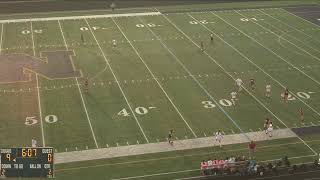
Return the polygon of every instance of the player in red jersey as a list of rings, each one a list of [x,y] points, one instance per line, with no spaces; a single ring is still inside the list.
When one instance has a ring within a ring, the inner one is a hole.
[[[284,95],[283,94],[283,99],[285,103],[288,103],[289,92],[288,88],[285,88]]]
[[[89,87],[89,81],[87,77],[84,82],[85,92],[88,93]]]
[[[304,112],[301,106],[299,109],[299,111],[301,123],[304,123]]]

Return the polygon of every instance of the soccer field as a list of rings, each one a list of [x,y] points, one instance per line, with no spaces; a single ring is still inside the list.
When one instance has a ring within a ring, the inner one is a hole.
[[[169,129],[174,129],[176,141],[208,137],[220,129],[226,135],[239,134],[262,131],[266,116],[272,120],[274,129],[306,128],[320,125],[320,24],[313,23],[283,8],[272,8],[207,11],[163,12],[155,8],[115,14],[21,19],[1,20],[0,57],[0,120],[0,147],[30,146],[32,137],[37,139],[40,146],[54,147],[56,153],[114,147],[166,142]],[[299,137],[263,142],[267,147],[275,143],[274,152],[287,152],[293,156],[312,156],[319,151],[317,136],[307,139]],[[241,78],[244,83],[234,107],[232,104],[230,92],[236,91],[235,80]],[[269,160],[281,157],[281,153],[263,156],[261,151],[260,160]],[[283,102],[281,95],[286,87],[290,90],[288,103]],[[265,93],[267,84],[272,85],[271,98],[266,98]],[[248,81],[252,78],[256,79],[255,89],[251,89]],[[201,161],[200,157],[193,157],[187,161],[194,162]],[[304,123],[300,119],[300,107],[304,113]],[[245,152],[246,145],[242,143],[240,151]],[[88,78],[88,93],[84,84]],[[290,143],[279,148],[277,144]],[[183,175],[188,176],[191,171],[185,171]],[[112,46],[112,40],[116,40],[116,46]],[[229,145],[230,149],[234,149],[237,145]],[[209,40],[212,32],[214,40]],[[203,42],[204,51],[200,50]],[[122,176],[111,176],[116,179]],[[187,153],[194,153],[190,149]],[[229,154],[224,151],[223,156]]]

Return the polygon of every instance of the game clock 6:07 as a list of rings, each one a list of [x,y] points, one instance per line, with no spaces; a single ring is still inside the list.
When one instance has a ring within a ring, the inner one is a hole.
[[[0,149],[1,158],[0,165],[0,177],[49,177],[49,178],[53,177],[54,173],[53,169],[54,161],[53,156],[54,158],[53,148],[44,147],[40,148],[28,147],[22,148],[4,148]]]

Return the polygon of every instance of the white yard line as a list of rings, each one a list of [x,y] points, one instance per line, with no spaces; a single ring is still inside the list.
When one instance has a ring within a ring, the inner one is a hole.
[[[273,77],[272,77],[250,59],[241,52],[236,48],[229,43],[227,42],[222,38],[206,26],[204,24],[200,23],[199,22],[199,21],[189,14],[190,17],[195,20],[200,24],[206,29],[212,33],[222,41],[233,49],[239,54],[250,62],[262,71],[271,78],[275,80]],[[280,122],[286,127],[288,128],[288,126],[278,117],[270,110],[259,100],[254,96],[252,94],[252,97],[256,99],[259,104],[260,104],[270,113]],[[317,152],[313,149],[307,144],[306,144],[304,140],[298,136],[299,139],[315,154],[317,154]],[[225,22],[227,22],[224,19],[220,18],[221,19]],[[251,94],[248,90],[247,92]],[[213,11],[212,14],[214,14]],[[217,14],[216,16],[218,17]]]
[[[111,180],[122,180],[144,178],[158,176],[168,175],[175,174],[184,173],[188,172],[201,171],[201,169],[199,168],[197,169],[191,169],[187,170],[175,171],[159,173],[151,174],[136,176],[125,177],[119,178],[115,178]],[[203,178],[205,179],[211,177],[209,176],[195,176],[197,177],[180,178],[179,179],[180,180],[185,179],[195,179]],[[298,159],[303,158],[316,156],[314,155],[307,155],[305,156],[300,156],[289,158],[287,159]],[[258,161],[261,162],[272,162],[281,159],[270,159],[272,160]],[[179,180],[177,179],[175,179],[175,180]]]
[[[22,19],[16,19],[0,20],[0,23],[13,23],[31,21],[31,22],[42,21],[49,21],[66,20],[85,19],[90,19],[103,18],[118,17],[122,17],[141,16],[148,16],[159,15],[162,13],[156,12],[146,12],[142,13],[132,13],[116,14],[112,14],[96,15],[78,16],[57,17],[40,18]]]
[[[0,43],[0,56],[2,52],[2,47],[3,37],[3,33],[4,25],[2,22],[1,26],[1,30]]]
[[[140,144],[125,146],[110,147],[106,148],[95,149],[76,151],[65,152],[57,153],[55,157],[55,163],[59,164],[92,160],[103,159],[108,159],[118,157],[131,156],[147,154],[160,153],[185,150],[199,148],[206,148],[215,146],[214,137],[210,136],[211,137],[195,138],[196,139],[177,140],[174,142],[174,146],[169,145],[168,142],[160,142],[156,143]],[[246,133],[250,138],[257,142],[268,141],[278,139],[297,138],[297,135],[290,129],[278,129],[273,131],[273,136],[271,138],[262,131],[252,132]],[[251,141],[242,135],[244,134],[232,134],[230,135],[225,135],[223,139],[222,144],[224,146],[235,144],[245,143],[249,143]],[[282,146],[284,145],[278,144],[279,145],[265,146],[258,147],[258,149],[261,148]],[[286,143],[286,145],[293,144],[304,144],[299,141],[294,141],[296,142]],[[167,159],[176,158],[174,157],[165,157],[159,159]],[[248,147],[241,149],[247,153]],[[191,156],[200,155],[202,154],[195,154],[191,155],[182,155],[185,156]],[[206,155],[209,153],[203,153],[202,155]],[[233,149],[228,151],[235,151]],[[124,162],[127,164],[128,162]]]
[[[135,114],[135,113],[132,108],[121,86],[118,79],[115,74],[102,48],[93,31],[87,19],[84,19],[86,23],[87,24],[89,29],[95,40],[96,44],[97,44],[102,55],[110,70],[121,92],[132,114],[133,115],[136,122],[140,129],[140,130],[144,137],[147,143],[149,143],[149,141],[140,123]]]
[[[285,35],[286,35],[291,38],[297,41],[307,47],[313,50],[314,51],[318,51],[316,52],[320,53],[320,50],[317,49],[307,44],[303,41],[297,38],[292,35],[291,35],[283,30],[282,30],[274,25],[270,23],[266,22],[268,21],[264,21],[262,22],[272,27],[278,31],[283,33],[282,34],[278,36],[279,42],[280,44],[280,39],[285,39],[284,36]],[[297,54],[301,54],[303,55],[305,54],[299,53]]]
[[[280,23],[284,24],[292,29],[294,29],[294,30],[299,32],[310,38],[315,41],[319,42],[319,41],[315,39],[315,38],[308,34],[302,31],[287,23],[267,13],[261,10],[259,10],[259,11],[268,16],[278,21],[278,22],[282,22]]]
[[[312,25],[317,26],[318,29],[320,26],[320,25],[318,25],[301,17],[298,16],[288,11],[284,10],[285,12],[300,19],[304,21],[304,22],[308,22],[307,23]]]
[[[302,48],[294,43],[288,40],[289,39],[282,38],[282,39],[286,41],[300,50],[307,54],[311,57],[319,61],[320,61],[320,58],[312,54],[306,50]],[[262,25],[257,22],[253,21],[254,20],[249,19],[249,21],[259,26],[269,32],[273,34],[279,38],[280,38],[282,37],[281,36],[269,29]],[[248,17],[244,15],[237,11],[234,11],[243,17],[248,18]],[[317,81],[317,82],[320,86],[320,82]]]
[[[96,146],[96,148],[99,148],[99,146],[97,142],[96,138],[91,122],[88,112],[86,105],[84,101],[83,95],[81,90],[80,87],[77,76],[76,78],[75,78],[79,93],[81,98],[82,104],[84,108],[88,123],[89,123],[90,129]],[[64,34],[62,28],[60,21],[58,19],[58,23],[61,33],[66,49],[67,50],[69,50],[68,47]]]
[[[145,27],[152,33],[154,37],[156,37],[162,45],[174,58],[181,66],[189,75],[198,85],[210,98],[216,105],[227,117],[243,134],[244,132],[241,128],[236,122],[223,108],[215,99],[207,90],[195,77],[189,70],[182,62],[167,46],[161,39],[158,35],[156,35],[152,29],[148,26],[146,24],[142,19],[138,17],[143,24],[145,24]]]
[[[292,67],[302,73],[305,74],[305,73],[295,66],[288,62],[283,58],[270,49],[266,47],[255,39],[250,36],[244,32],[227,21],[218,15],[212,12],[211,13],[229,25],[243,34],[247,37],[261,46],[276,56],[289,64],[291,64]],[[236,48],[232,48],[234,49],[252,64],[255,66],[265,74],[271,79],[278,84],[283,88],[285,88],[285,86],[269,74],[262,68],[256,64],[246,56],[238,50]],[[292,93],[292,96],[299,100],[305,105],[318,115],[320,116],[320,113],[304,101],[294,93]],[[309,77],[308,75],[305,76]],[[221,36],[220,39],[222,39]],[[212,32],[211,29],[210,31]],[[224,39],[223,41],[225,42]]]
[[[40,96],[41,98],[40,93],[40,89],[39,85],[38,74],[35,74],[37,87],[36,90],[37,88],[38,104],[39,114],[41,130],[42,138],[42,146],[45,147],[46,145],[45,141],[44,132],[42,116],[41,101]],[[32,22],[30,22],[30,27],[33,49],[33,56],[36,56],[35,45],[34,37],[33,33],[33,29]]]
[[[181,113],[180,111],[173,102],[172,100],[162,86],[155,76],[154,74],[146,63],[143,59],[140,54],[128,38],[117,23],[113,18],[111,18],[122,34],[131,46],[132,48],[140,59],[141,61],[145,66],[149,72],[150,74],[156,82],[169,101],[186,125],[192,133],[194,137],[198,137],[197,136],[189,124]]]

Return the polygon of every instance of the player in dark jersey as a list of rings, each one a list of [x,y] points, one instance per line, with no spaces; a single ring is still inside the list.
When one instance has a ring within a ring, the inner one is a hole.
[[[213,43],[214,37],[213,38],[213,33],[210,34],[210,39],[211,43]]]
[[[285,88],[284,94],[283,98],[285,103],[288,103],[289,92],[288,88]]]
[[[267,117],[264,124],[264,128],[266,135],[268,133],[267,128],[268,130],[269,123],[270,121],[268,117]]]
[[[253,91],[255,88],[255,79],[251,78],[250,81],[250,86]]]
[[[87,81],[89,81],[87,77],[84,82],[85,92],[88,93],[89,87],[89,82]]]
[[[174,133],[173,129],[170,129],[169,132],[168,137],[168,141],[170,145],[173,145],[173,133]]]

